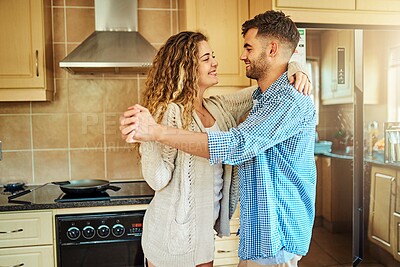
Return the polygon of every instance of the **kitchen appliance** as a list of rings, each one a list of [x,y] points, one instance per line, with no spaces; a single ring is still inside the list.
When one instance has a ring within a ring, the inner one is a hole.
[[[116,186],[111,186],[109,181],[98,179],[84,179],[82,180],[76,180],[60,182],[53,182],[53,184],[60,185],[61,190],[65,193],[68,194],[77,194],[81,195],[84,194],[88,194],[99,193],[104,192],[109,189],[116,191],[120,190],[120,188]]]
[[[24,188],[25,183],[21,182],[13,182],[11,183],[10,183],[2,185],[3,189],[4,187],[3,193],[7,193],[7,192],[11,193],[11,194],[25,189]]]
[[[111,266],[116,267],[128,266],[133,267],[144,267],[144,257],[141,245],[142,226],[144,211],[135,211],[133,212],[125,212],[94,214],[86,214],[60,215],[55,217],[56,223],[56,238],[57,260],[57,266],[62,267],[74,267],[78,266],[93,267],[107,267]]]
[[[92,192],[88,192],[77,194],[70,194],[63,192],[58,182],[45,184],[37,186],[30,186],[24,191],[18,191],[27,193],[21,194],[17,197],[8,200],[9,202],[20,201],[38,206],[38,207],[51,205],[55,203],[62,203],[69,204],[69,207],[73,207],[74,203],[81,202],[101,201],[118,202],[122,204],[129,204],[134,199],[147,199],[148,204],[154,195],[154,190],[150,188],[146,182],[142,180],[136,181],[112,182],[107,182],[108,187],[118,188],[120,190],[113,190]],[[69,182],[73,183],[74,179]],[[79,182],[83,180],[75,180]]]
[[[137,22],[138,18],[137,9],[137,0],[120,0],[116,1],[110,0],[95,0],[95,31],[64,59],[60,61],[59,66],[72,74],[78,74],[113,73],[118,74],[141,73],[145,73],[152,64],[153,59],[157,51],[138,31],[138,27]]]
[[[385,163],[393,163],[400,162],[400,123],[398,122],[388,122],[384,123],[385,142],[384,153],[384,159]]]

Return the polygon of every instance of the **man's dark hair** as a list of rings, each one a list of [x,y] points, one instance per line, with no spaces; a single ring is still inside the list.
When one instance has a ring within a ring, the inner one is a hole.
[[[300,35],[296,26],[294,22],[287,16],[283,12],[279,11],[269,10],[264,13],[257,15],[252,19],[248,20],[242,24],[242,34],[244,37],[248,30],[254,28],[258,29],[257,36],[272,37],[276,38],[281,41],[289,44],[293,53],[299,41]]]

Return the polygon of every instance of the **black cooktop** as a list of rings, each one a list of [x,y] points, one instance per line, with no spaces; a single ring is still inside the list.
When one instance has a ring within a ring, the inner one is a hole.
[[[90,206],[92,202],[102,203],[105,205],[109,205],[106,203],[117,202],[124,204],[124,200],[128,204],[136,199],[144,200],[147,199],[147,201],[142,201],[139,203],[149,203],[154,195],[154,192],[145,181],[125,181],[121,182],[110,182],[110,185],[120,188],[119,190],[104,190],[106,191],[90,194],[81,194],[75,195],[66,194],[61,190],[60,186],[50,183],[43,186],[34,186],[24,187],[24,189],[29,189],[33,191],[8,201],[8,204],[16,204],[35,205],[41,207],[45,205],[49,206],[52,209],[55,203],[61,205],[64,203],[73,205],[77,203],[88,203],[85,205]],[[8,197],[9,193],[8,192],[1,194],[2,198]]]

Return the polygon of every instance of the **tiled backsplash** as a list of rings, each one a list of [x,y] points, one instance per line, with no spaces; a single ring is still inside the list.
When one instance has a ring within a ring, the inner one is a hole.
[[[0,184],[16,181],[21,181],[31,184],[41,184],[47,182],[74,179],[105,179],[109,180],[142,179],[137,152],[120,138],[118,119],[122,112],[129,106],[139,101],[146,77],[141,75],[119,76],[73,76],[58,67],[58,62],[94,31],[94,0],[53,0],[53,38],[56,93],[54,102],[18,102],[12,103],[0,102],[0,139],[3,143],[3,158],[0,162]],[[139,32],[158,49],[166,41],[169,36],[178,32],[177,0],[138,0],[138,20]]]

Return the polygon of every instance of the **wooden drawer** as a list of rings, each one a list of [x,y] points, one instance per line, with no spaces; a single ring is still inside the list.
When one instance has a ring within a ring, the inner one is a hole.
[[[52,212],[22,212],[20,213],[1,213],[0,220],[0,248],[9,247],[40,245],[52,244]]]
[[[231,237],[226,237],[222,238],[216,242],[215,243],[215,250],[216,248],[215,258],[234,257],[232,256],[237,257],[238,255],[238,250],[239,240],[237,236],[235,235],[231,235]]]
[[[49,245],[47,246],[28,247],[12,248],[6,248],[0,249],[0,262],[1,266],[18,266],[41,267],[54,267],[53,254],[53,247]]]

